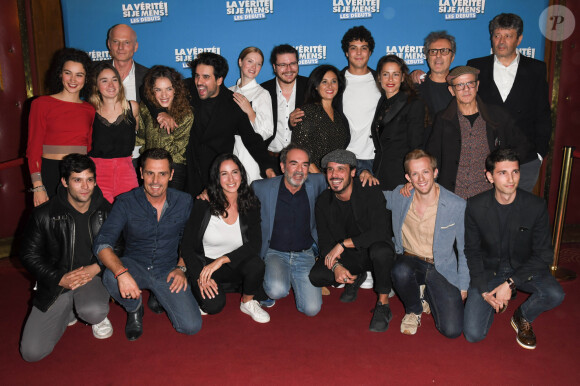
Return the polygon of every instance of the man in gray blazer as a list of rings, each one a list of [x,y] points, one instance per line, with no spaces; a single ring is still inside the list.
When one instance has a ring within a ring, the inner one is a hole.
[[[269,297],[274,300],[287,297],[291,286],[295,293],[297,309],[309,316],[314,316],[319,312],[322,304],[321,289],[313,286],[309,279],[309,273],[315,262],[315,258],[318,253],[318,238],[314,212],[316,199],[327,187],[326,180],[323,174],[307,174],[310,163],[310,155],[307,150],[292,143],[280,152],[280,167],[285,175],[274,178],[254,181],[252,186],[261,203],[262,246],[260,255],[267,265],[264,280],[264,288]]]
[[[401,323],[401,333],[414,336],[420,323],[422,312],[432,312],[436,328],[446,337],[455,338],[462,334],[463,326],[463,302],[466,298],[470,279],[464,252],[464,213],[466,204],[464,200],[434,182],[438,172],[436,158],[422,150],[414,150],[406,155],[404,162],[406,178],[414,188],[410,197],[400,194],[401,186],[392,191],[384,191],[387,202],[387,208],[391,210],[396,252],[398,256],[392,271],[393,284],[407,311]]]

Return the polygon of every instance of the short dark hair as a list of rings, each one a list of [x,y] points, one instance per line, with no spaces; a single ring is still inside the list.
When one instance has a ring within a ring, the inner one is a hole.
[[[216,80],[219,78],[224,78],[228,75],[229,68],[227,60],[222,56],[218,54],[210,52],[203,52],[198,55],[197,58],[190,62],[189,61],[189,66],[192,72],[192,75],[195,79],[195,71],[198,64],[208,65],[213,67]]]
[[[50,93],[55,94],[60,92],[63,90],[64,86],[62,82],[62,72],[65,63],[69,61],[80,63],[85,71],[85,84],[80,93],[81,97],[87,97],[89,88],[87,85],[89,81],[92,62],[88,54],[84,51],[73,48],[65,48],[56,52],[52,59],[48,75],[46,82]]]
[[[523,23],[522,19],[518,15],[511,13],[503,13],[496,16],[490,21],[489,25],[490,39],[492,38],[495,30],[498,29],[515,29],[517,33],[517,37],[520,37],[523,33]]]
[[[424,42],[423,54],[428,55],[427,51],[434,42],[438,40],[444,39],[449,41],[451,46],[452,54],[456,53],[456,42],[454,36],[448,34],[446,30],[441,30],[439,31],[434,31],[430,33],[425,37]]]
[[[283,165],[284,164],[286,163],[287,157],[288,152],[295,149],[304,151],[307,155],[310,163],[311,156],[311,152],[306,148],[300,145],[299,145],[292,142],[287,146],[281,150],[280,155],[280,161]]]
[[[502,149],[497,149],[490,153],[487,157],[485,161],[485,167],[487,172],[493,173],[496,163],[506,161],[514,161],[518,162],[518,166],[520,163],[520,159],[518,153],[514,150],[510,148],[506,148]]]
[[[147,159],[159,160],[163,160],[165,159],[169,161],[170,169],[171,171],[173,168],[173,159],[171,155],[167,150],[160,148],[149,148],[142,153],[140,157],[140,167],[143,168]]]
[[[410,161],[419,159],[424,158],[428,158],[433,171],[437,168],[437,159],[432,155],[421,149],[415,149],[408,153],[407,154],[404,159],[404,169],[406,174],[409,174],[409,165]]]
[[[368,43],[369,49],[371,53],[374,51],[375,46],[375,42],[369,30],[362,26],[356,26],[349,29],[344,35],[341,41],[341,44],[343,52],[347,53],[351,42],[358,40],[362,42]]]
[[[325,64],[317,67],[312,71],[308,79],[306,91],[305,103],[317,103],[321,102],[321,98],[320,94],[317,89],[323,79],[325,74],[329,71],[333,72],[336,76],[338,81],[338,91],[337,95],[341,94],[345,87],[345,81],[344,77],[337,68],[331,65]],[[333,105],[337,100],[336,96],[333,101]]]
[[[277,60],[277,56],[279,55],[286,54],[294,54],[298,60],[299,54],[298,56],[298,51],[292,46],[288,44],[280,44],[282,45],[275,46],[272,50],[270,57],[270,64],[275,65]]]
[[[96,179],[96,168],[95,164],[91,158],[87,155],[80,154],[76,153],[72,153],[65,156],[60,163],[59,168],[61,177],[65,179],[68,183],[69,178],[72,173],[81,173],[86,170],[88,170],[93,173],[93,174]]]

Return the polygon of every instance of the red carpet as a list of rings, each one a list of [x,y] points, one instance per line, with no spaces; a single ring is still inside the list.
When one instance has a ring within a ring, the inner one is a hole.
[[[118,305],[112,303],[109,317],[115,329],[114,336],[102,341],[93,338],[91,328],[78,323],[67,330],[51,355],[37,363],[29,364],[21,359],[18,349],[19,337],[28,309],[31,280],[15,258],[0,260],[1,317],[0,322],[0,385],[58,384],[111,385],[184,385],[195,384],[266,385],[319,385],[342,384],[369,385],[398,384],[443,384],[448,385],[483,384],[578,384],[579,336],[576,323],[580,318],[578,299],[580,292],[580,279],[562,284],[567,296],[560,307],[539,317],[533,324],[539,343],[536,350],[524,350],[515,342],[515,333],[510,325],[511,313],[527,296],[521,292],[505,313],[497,316],[487,339],[477,344],[467,343],[463,337],[451,341],[436,332],[432,317],[424,314],[421,326],[416,336],[404,336],[398,330],[404,310],[398,298],[391,299],[394,318],[388,331],[384,333],[372,333],[367,330],[376,297],[371,290],[361,290],[357,302],[345,305],[339,301],[340,290],[331,289],[331,295],[324,297],[323,309],[317,317],[309,318],[297,312],[292,297],[281,300],[270,310],[271,322],[261,326],[239,311],[239,295],[229,294],[227,308],[218,316],[203,316],[202,332],[194,336],[186,336],[176,333],[165,315],[156,315],[146,309],[143,336],[136,342],[128,342],[124,335],[125,313]],[[580,244],[563,246],[561,265],[580,273]]]

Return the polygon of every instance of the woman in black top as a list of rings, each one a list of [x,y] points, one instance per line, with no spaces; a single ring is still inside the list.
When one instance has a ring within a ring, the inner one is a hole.
[[[309,173],[321,173],[320,163],[322,158],[331,151],[338,149],[345,149],[350,140],[350,133],[346,117],[336,107],[335,97],[344,90],[345,84],[344,78],[334,66],[328,65],[321,65],[313,70],[308,80],[305,104],[301,108],[305,114],[301,122],[297,124],[292,133],[292,142],[297,144],[309,150],[311,154]]]
[[[382,190],[393,190],[396,186],[406,183],[404,168],[403,164],[405,155],[412,150],[423,147],[425,127],[425,104],[418,97],[410,77],[408,68],[403,59],[393,55],[387,55],[380,58],[377,67],[377,83],[382,94],[377,106],[371,132],[376,149],[373,170],[374,177],[378,179]],[[361,179],[369,178],[370,174],[367,170],[361,173]]]
[[[119,73],[111,63],[101,62],[94,68],[89,101],[96,109],[92,135],[92,148],[89,153],[96,165],[97,171],[97,182],[105,198],[112,203],[115,197],[138,186],[137,178],[131,155],[135,146],[136,130],[138,126],[139,116],[138,104],[134,101],[129,101],[125,98],[125,94]]]

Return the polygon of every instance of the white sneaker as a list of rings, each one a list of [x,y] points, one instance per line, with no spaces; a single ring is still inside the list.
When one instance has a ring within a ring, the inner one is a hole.
[[[413,313],[409,313],[404,316],[402,320],[401,327],[400,326],[401,333],[408,335],[412,335],[416,334],[418,326],[422,325],[420,321],[422,316]]]
[[[107,319],[109,318],[105,318],[102,322],[98,323],[99,324],[92,325],[93,334],[95,338],[100,339],[105,339],[111,337],[113,333],[113,328],[111,322]]]
[[[200,308],[199,307],[200,313],[202,316],[207,315],[209,315],[205,312]]]
[[[260,307],[259,302],[255,300],[251,300],[245,303],[241,302],[240,305],[240,310],[244,313],[251,316],[253,320],[259,323],[267,323],[270,321],[270,317],[268,313]]]
[[[420,285],[420,297],[422,305],[423,313],[430,314],[431,312],[429,303],[424,299],[424,297],[425,285]]]

